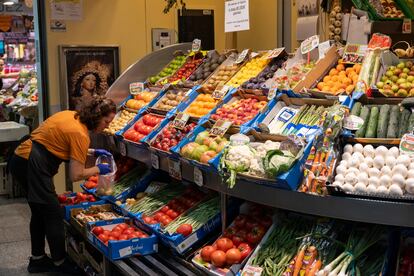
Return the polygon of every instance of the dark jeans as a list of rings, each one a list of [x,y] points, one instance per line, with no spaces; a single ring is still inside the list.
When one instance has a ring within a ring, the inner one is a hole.
[[[44,204],[29,202],[29,204],[32,214],[30,224],[30,228],[32,251],[32,256],[40,256],[45,254],[45,236],[47,239],[53,261],[59,261],[64,259],[66,255],[63,216],[63,211],[58,204]]]
[[[13,180],[17,182],[19,186],[20,186],[24,196],[27,197],[28,179],[27,181],[28,169],[28,160],[14,154],[13,154],[8,161],[8,164],[7,164],[9,172],[13,175]]]

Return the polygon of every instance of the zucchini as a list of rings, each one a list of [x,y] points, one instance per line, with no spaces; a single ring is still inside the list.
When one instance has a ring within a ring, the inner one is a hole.
[[[409,108],[414,107],[414,97],[408,97],[404,99],[403,99],[401,103],[402,106],[406,108]]]
[[[377,133],[376,137],[379,138],[386,138],[387,133],[387,129],[389,120],[389,116],[391,108],[390,105],[386,104],[380,107],[379,121],[378,119],[378,122]]]
[[[360,117],[364,120],[364,122],[362,126],[359,130],[356,131],[355,136],[358,138],[364,137],[367,127],[370,114],[370,108],[367,106],[363,106],[360,113]]]
[[[396,137],[400,138],[407,132],[409,120],[410,114],[411,114],[410,111],[404,108],[404,109],[401,114],[401,118],[399,122],[399,129],[398,136]]]
[[[412,113],[409,118],[408,129],[407,127],[407,132],[412,132],[414,127],[414,113]]]
[[[376,138],[377,128],[378,124],[379,112],[379,108],[376,106],[375,106],[371,108],[371,110],[368,123],[367,128],[365,135],[366,138]]]
[[[356,102],[353,107],[350,113],[350,115],[352,115],[359,116],[361,111],[362,105],[360,102]]]
[[[390,118],[387,131],[387,138],[396,138],[398,133],[398,124],[400,116],[400,112],[399,107],[400,106],[396,105],[392,107],[390,115]]]

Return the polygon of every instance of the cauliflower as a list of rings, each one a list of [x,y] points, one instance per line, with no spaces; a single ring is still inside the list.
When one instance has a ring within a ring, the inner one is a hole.
[[[264,158],[266,155],[267,151],[277,149],[279,149],[280,145],[280,143],[278,142],[274,142],[270,140],[268,140],[264,143],[255,143],[253,147],[253,143],[252,146],[256,151],[256,155],[261,158]]]
[[[248,173],[248,174],[259,177],[265,177],[266,175],[265,171],[264,170],[262,158],[258,156],[255,157],[257,158],[252,159]]]
[[[235,146],[231,146],[225,151],[223,155],[222,164],[230,173],[230,178],[226,181],[231,189],[235,185],[237,173],[240,172],[247,172],[251,166],[251,162],[255,157],[255,150],[247,145],[239,145]]]

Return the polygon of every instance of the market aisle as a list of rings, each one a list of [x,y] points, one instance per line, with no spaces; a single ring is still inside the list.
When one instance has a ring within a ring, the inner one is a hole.
[[[30,255],[30,237],[29,232],[30,210],[24,199],[7,199],[6,197],[0,196],[0,275],[4,276],[25,275],[53,275],[51,274],[29,274],[27,271],[28,259]]]

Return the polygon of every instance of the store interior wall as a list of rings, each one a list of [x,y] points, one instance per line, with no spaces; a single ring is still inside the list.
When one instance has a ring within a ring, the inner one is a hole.
[[[49,101],[50,109],[52,114],[60,110],[58,45],[118,45],[120,50],[120,69],[121,73],[140,58],[152,51],[151,40],[151,28],[169,28],[177,30],[177,13],[175,9],[166,14],[162,12],[165,5],[165,0],[83,0],[83,21],[66,21],[66,32],[52,32],[47,25],[48,71]],[[257,50],[275,48],[277,44],[277,0],[250,0],[250,30],[241,32],[236,35],[224,33],[224,0],[186,0],[187,9],[213,9],[215,17],[214,23],[215,27],[215,43],[216,49],[221,50],[236,46],[240,50],[248,48]],[[57,193],[64,191],[65,183],[64,169],[63,165],[55,179]],[[50,5],[46,5],[46,22],[50,23]],[[78,185],[74,185],[74,191],[79,189]]]

